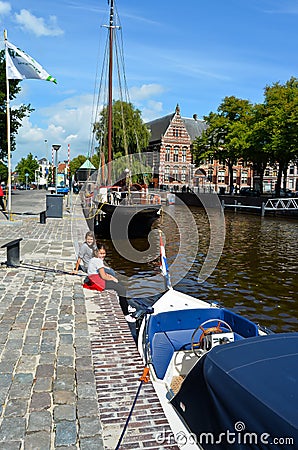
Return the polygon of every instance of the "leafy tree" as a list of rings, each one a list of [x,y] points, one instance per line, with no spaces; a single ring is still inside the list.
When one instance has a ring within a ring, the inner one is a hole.
[[[94,154],[91,158],[90,160],[93,165],[96,169],[98,169],[100,165],[100,156],[98,154]]]
[[[8,176],[8,169],[6,165],[2,162],[0,160],[0,182],[5,181],[3,182],[7,182]]]
[[[5,53],[3,49],[0,53],[0,157],[3,161],[7,159],[8,146],[7,137],[7,111],[6,104],[7,102],[6,83]],[[11,132],[10,140],[11,144],[11,151],[15,151],[15,140],[18,130],[22,123],[22,119],[30,114],[35,109],[32,109],[30,104],[26,106],[22,104],[18,109],[14,108],[11,108],[10,116],[11,122],[10,124]],[[9,90],[10,102],[14,99],[20,91],[19,81],[15,80],[9,80]]]
[[[124,156],[128,154],[136,153],[142,149],[146,149],[148,147],[149,139],[149,132],[142,120],[140,110],[134,108],[132,104],[118,100],[113,102],[112,108],[113,122],[112,138],[113,160],[120,156]],[[106,106],[101,112],[99,121],[94,124],[95,137],[99,144],[99,150],[104,152],[105,157],[107,160],[107,120],[108,110]]]
[[[242,156],[244,161],[252,163],[254,171],[260,176],[260,182],[258,188],[262,194],[263,192],[263,185],[264,173],[267,166],[271,161],[274,163],[271,147],[272,136],[271,134],[270,119],[268,116],[267,107],[263,104],[255,104],[252,108],[251,113],[245,125],[244,136],[245,145],[243,147],[243,152]]]
[[[26,157],[28,158],[22,158],[15,168],[16,172],[18,172],[19,180],[22,184],[26,182],[26,178],[25,174],[28,173],[28,182],[32,182],[35,178],[35,170],[39,169],[39,165],[38,163],[31,153]]]
[[[208,126],[201,136],[194,140],[193,151],[196,164],[203,159],[212,157],[228,166],[229,176],[230,192],[232,192],[233,182],[233,167],[242,156],[244,148],[248,145],[245,140],[247,123],[251,114],[252,104],[247,100],[241,99],[232,96],[225,97],[223,101],[219,106],[216,113],[212,112],[204,118]]]
[[[268,122],[270,126],[271,140],[272,159],[278,163],[279,168],[277,177],[276,194],[278,196],[280,192],[282,175],[284,175],[283,179],[284,183],[283,187],[286,188],[286,181],[287,169],[290,161],[294,161],[297,157],[298,153],[298,79],[293,77],[283,85],[279,83],[275,83],[271,86],[266,86],[265,91],[265,106],[267,110],[268,118]]]
[[[82,166],[87,159],[87,157],[83,155],[78,155],[77,157],[73,158],[70,162],[70,171],[71,175],[74,175],[77,170]]]

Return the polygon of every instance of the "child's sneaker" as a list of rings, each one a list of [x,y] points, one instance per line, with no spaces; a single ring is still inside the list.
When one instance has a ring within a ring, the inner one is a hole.
[[[126,321],[130,323],[132,323],[136,322],[136,319],[134,318],[129,314],[125,316]]]
[[[128,311],[130,314],[136,312],[136,308],[130,305],[128,305]]]

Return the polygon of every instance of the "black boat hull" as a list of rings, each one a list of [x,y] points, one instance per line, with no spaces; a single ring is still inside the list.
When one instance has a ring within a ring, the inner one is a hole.
[[[122,239],[142,237],[146,237],[150,233],[152,225],[160,216],[161,205],[150,205],[146,204],[142,205],[113,205],[106,203],[98,203],[96,209],[93,209],[93,213],[85,211],[85,215],[89,228],[99,237],[105,238]]]

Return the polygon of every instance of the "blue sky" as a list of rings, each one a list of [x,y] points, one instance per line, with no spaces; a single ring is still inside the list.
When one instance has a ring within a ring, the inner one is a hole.
[[[143,121],[149,121],[173,112],[178,102],[184,117],[191,117],[195,113],[201,118],[217,108],[226,95],[249,99],[253,103],[262,102],[264,87],[278,81],[284,83],[292,76],[298,77],[297,43],[298,39],[298,0],[189,0],[185,2],[174,0],[153,0],[146,2],[135,0],[116,0],[116,5],[120,16],[124,41],[126,75],[132,103],[142,111]],[[17,148],[12,157],[13,165],[30,152],[39,158],[45,156],[51,159],[51,144],[62,144],[58,159],[67,159],[67,144],[71,145],[71,158],[89,151],[93,96],[97,66],[100,59],[98,55],[99,49],[103,50],[106,31],[101,25],[106,24],[108,16],[108,0],[0,0],[0,19],[2,31],[7,28],[9,41],[22,49],[38,61],[51,75],[57,78],[58,84],[35,80],[21,81],[22,91],[14,104],[29,103],[36,110],[24,121],[17,140]]]

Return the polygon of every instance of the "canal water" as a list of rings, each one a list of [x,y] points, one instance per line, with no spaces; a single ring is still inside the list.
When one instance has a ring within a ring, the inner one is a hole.
[[[164,291],[164,281],[159,268],[159,228],[162,232],[162,239],[165,245],[172,284],[176,289],[206,301],[215,301],[224,306],[278,332],[298,331],[298,220],[273,217],[265,217],[225,211],[224,216],[212,218],[201,208],[194,207],[189,209],[180,205],[165,206],[162,218],[155,224],[148,243],[148,239],[139,239],[131,241],[131,246],[127,250],[126,243],[114,243],[108,240],[104,241],[108,248],[107,261],[129,285],[130,297],[140,297],[151,303],[150,296]],[[207,271],[201,271],[212,252]]]

